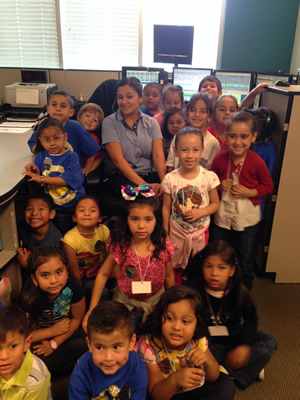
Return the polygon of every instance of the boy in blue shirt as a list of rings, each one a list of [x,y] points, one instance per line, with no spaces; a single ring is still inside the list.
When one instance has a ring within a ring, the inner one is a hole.
[[[135,400],[141,400],[146,398],[147,380],[147,372],[142,360],[134,350],[136,336],[133,331],[133,327],[131,315],[127,308],[122,304],[112,300],[103,302],[94,308],[88,319],[87,328],[87,340],[89,351],[80,358],[72,373],[70,382],[69,393],[69,400],[87,400],[99,398],[110,399],[120,398]]]
[[[36,144],[36,137],[35,133],[41,120],[49,116],[59,120],[62,124],[66,133],[68,134],[68,139],[66,143],[66,148],[77,153],[81,164],[82,164],[82,155],[86,155],[87,159],[85,165],[88,170],[93,163],[96,155],[100,151],[100,147],[83,127],[76,121],[70,119],[74,114],[74,103],[72,97],[64,91],[54,91],[50,96],[47,107],[47,112],[45,115],[39,116],[38,121],[34,127],[34,131],[28,142],[30,149],[34,152]]]

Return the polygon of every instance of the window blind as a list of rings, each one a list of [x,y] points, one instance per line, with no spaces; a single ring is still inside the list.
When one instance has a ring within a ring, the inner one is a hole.
[[[0,0],[0,66],[5,67],[55,68],[60,67],[59,61],[58,40],[56,18],[56,0]]]
[[[85,69],[120,70],[123,65],[138,65],[139,16],[139,6],[140,0],[60,0],[61,29],[62,39],[63,62],[65,69]]]

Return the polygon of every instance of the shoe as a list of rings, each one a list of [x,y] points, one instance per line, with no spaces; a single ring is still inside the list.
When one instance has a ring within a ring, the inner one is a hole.
[[[262,369],[259,374],[258,379],[259,381],[263,381],[265,376],[265,372],[264,369]]]

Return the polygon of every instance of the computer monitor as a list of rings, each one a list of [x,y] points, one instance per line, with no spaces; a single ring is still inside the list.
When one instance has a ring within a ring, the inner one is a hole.
[[[253,86],[253,74],[250,72],[241,72],[233,71],[215,70],[215,76],[221,81],[222,87],[222,94],[228,94],[233,95],[236,99],[239,104],[249,93]]]
[[[212,75],[213,71],[212,69],[192,68],[173,67],[173,85],[179,85],[182,87],[185,101],[189,101],[193,94],[198,93],[199,83],[205,76]]]
[[[135,67],[122,67],[122,78],[126,78],[135,77],[140,80],[141,83],[143,87],[148,83],[162,83],[163,85],[164,75],[164,69],[160,68]]]
[[[281,80],[283,81],[290,82],[291,76],[287,74],[279,74],[257,73],[256,76],[256,82],[255,86],[256,86],[260,83],[266,82],[267,83],[274,84],[276,81]],[[261,105],[260,104],[261,95],[260,94],[256,96],[253,106],[253,108],[257,108]]]

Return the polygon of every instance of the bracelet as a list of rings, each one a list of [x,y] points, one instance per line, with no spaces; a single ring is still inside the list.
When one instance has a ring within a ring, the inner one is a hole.
[[[41,176],[41,182],[40,183],[42,187],[45,185],[44,178],[44,176]]]
[[[56,341],[52,339],[51,341],[50,339],[50,345],[53,350],[57,350],[58,346],[56,342],[54,342]]]

